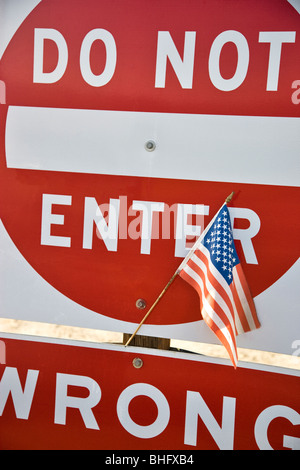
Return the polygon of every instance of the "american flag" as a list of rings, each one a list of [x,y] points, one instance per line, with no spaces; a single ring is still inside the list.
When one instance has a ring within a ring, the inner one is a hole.
[[[226,349],[235,368],[238,360],[237,354],[236,339],[237,335],[260,327],[253,300],[238,257],[234,244],[230,217],[227,205],[225,202],[221,208],[178,268],[177,273],[199,293],[202,317],[226,348]]]

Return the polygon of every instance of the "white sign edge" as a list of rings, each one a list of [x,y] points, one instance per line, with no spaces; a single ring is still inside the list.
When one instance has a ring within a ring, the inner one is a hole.
[[[10,339],[15,340],[28,341],[38,343],[54,344],[75,347],[102,350],[113,351],[131,354],[136,356],[138,354],[149,356],[163,357],[205,363],[228,366],[229,367],[233,367],[229,359],[217,358],[209,356],[199,355],[194,353],[163,350],[146,348],[142,347],[128,346],[106,343],[100,343],[85,341],[65,339],[61,339],[46,337],[39,337],[28,335],[9,333],[0,333],[0,340]],[[300,377],[300,370],[296,369],[285,368],[280,366],[267,365],[242,361],[239,361],[237,368],[249,369],[286,375]]]

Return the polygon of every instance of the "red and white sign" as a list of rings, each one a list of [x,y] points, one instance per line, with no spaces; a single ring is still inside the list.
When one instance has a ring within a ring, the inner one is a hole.
[[[241,363],[235,371],[228,361],[209,358],[193,354],[150,350],[149,349],[45,339],[35,339],[25,336],[21,339],[12,335],[0,335],[6,346],[6,365],[0,365],[0,440],[2,449],[148,449],[169,449],[193,450],[200,449],[300,449],[299,371]]]
[[[299,12],[286,0],[258,0],[253,2],[191,1],[188,9],[183,1],[165,0],[150,6],[145,1],[118,2],[51,0],[17,2],[1,0],[0,47],[1,112],[0,123],[1,309],[1,316],[131,332],[146,312],[136,309],[136,301],[142,297],[150,307],[186,254],[186,239],[199,234],[231,191],[237,192],[231,208],[236,246],[255,301],[262,329],[240,340],[237,345],[289,353],[299,324],[297,279],[299,274],[299,221],[298,161],[300,138],[300,39]],[[214,338],[199,319],[199,301],[192,289],[178,278],[140,333],[213,342]]]

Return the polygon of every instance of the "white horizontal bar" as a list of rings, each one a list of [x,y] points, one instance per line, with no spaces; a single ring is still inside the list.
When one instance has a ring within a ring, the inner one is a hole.
[[[6,149],[7,167],[13,168],[86,173],[194,180],[218,181],[296,186],[299,186],[300,118],[274,117],[199,115],[111,111],[22,107],[11,106],[8,111],[6,131]],[[147,140],[154,140],[157,146],[153,152],[148,152],[144,146]]]

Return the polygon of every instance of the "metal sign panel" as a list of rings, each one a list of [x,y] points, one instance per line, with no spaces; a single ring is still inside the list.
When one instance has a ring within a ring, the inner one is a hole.
[[[28,337],[1,334],[1,338],[6,348],[6,364],[0,364],[0,440],[2,449],[104,449],[109,450],[148,449],[180,449],[184,451],[194,451],[198,449],[279,449],[300,449],[299,371],[242,363],[235,370],[227,360],[212,359],[199,355],[121,346]]]
[[[235,190],[236,196],[230,208],[237,250],[255,301],[262,328],[240,339],[237,345],[291,354],[298,329],[299,226],[296,217],[299,207],[298,177],[300,78],[299,59],[300,47],[299,12],[287,1],[261,0],[253,2],[191,1],[187,9],[183,1],[165,0],[150,7],[142,1],[106,3],[93,0],[75,4],[69,0],[15,1],[1,0],[0,70],[1,130],[0,166],[1,316],[127,332],[133,332],[145,312],[136,307],[139,298],[150,306],[180,263],[193,239],[200,234],[228,194]],[[200,319],[198,296],[179,278],[143,327],[141,334],[214,342],[214,337]]]

